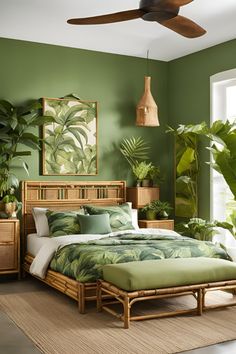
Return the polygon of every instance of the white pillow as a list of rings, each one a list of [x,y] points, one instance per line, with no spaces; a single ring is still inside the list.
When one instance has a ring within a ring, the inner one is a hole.
[[[130,210],[132,211],[132,224],[135,229],[135,230],[139,229],[138,220],[138,211],[139,210],[135,209]]]
[[[132,224],[134,228],[135,229],[139,229],[138,220],[138,210],[136,209],[132,209],[132,202],[127,202],[128,206],[129,205],[131,210]]]
[[[41,237],[45,237],[49,236],[49,228],[47,216],[46,217],[47,208],[40,208],[36,207],[32,209],[32,214],[34,218],[37,235]]]

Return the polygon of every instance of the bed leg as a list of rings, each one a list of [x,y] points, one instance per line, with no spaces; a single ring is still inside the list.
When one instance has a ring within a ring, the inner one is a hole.
[[[198,294],[197,299],[197,311],[199,316],[201,316],[203,311],[203,289],[198,289],[197,294]]]
[[[84,314],[85,312],[85,285],[83,283],[79,283],[78,286],[78,309],[80,314]]]
[[[97,283],[96,298],[97,296],[97,310],[98,312],[102,311],[102,294],[101,283],[99,280]]]
[[[202,308],[203,312],[204,310],[206,306],[205,307],[205,302],[206,290],[204,289],[202,289]]]
[[[127,296],[125,296],[123,304],[124,310],[124,328],[127,329],[129,328],[130,320],[130,310],[129,297]]]

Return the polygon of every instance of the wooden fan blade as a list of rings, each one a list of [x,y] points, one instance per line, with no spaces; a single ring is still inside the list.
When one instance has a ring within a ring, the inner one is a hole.
[[[187,18],[179,15],[175,17],[167,20],[161,21],[156,21],[162,24],[164,26],[172,30],[185,37],[190,38],[194,38],[199,37],[205,34],[206,32],[204,29],[194,22]]]
[[[79,18],[69,19],[66,23],[77,25],[92,25],[105,24],[110,23],[119,22],[136,19],[142,17],[143,14],[145,14],[145,11],[138,9],[136,10],[132,10],[126,11],[110,14],[104,15],[85,18]]]

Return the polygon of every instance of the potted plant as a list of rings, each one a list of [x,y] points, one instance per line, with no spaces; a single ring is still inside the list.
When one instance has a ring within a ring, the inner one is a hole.
[[[152,165],[152,163],[148,163],[144,161],[142,161],[133,166],[132,167],[133,174],[135,175],[136,179],[136,186],[141,186],[142,181],[146,178],[150,169]]]
[[[0,138],[1,142],[0,147],[0,197],[4,197],[10,189],[12,187],[17,188],[19,184],[17,176],[11,171],[12,165],[17,160],[29,175],[28,166],[23,157],[31,155],[31,151],[27,149],[25,150],[19,150],[19,145],[24,145],[25,147],[29,147],[33,149],[40,149],[40,145],[41,139],[31,131],[34,127],[38,127],[48,122],[54,121],[54,117],[42,116],[39,114],[42,107],[41,103],[35,101],[24,107],[20,106],[14,106],[9,102],[5,100],[0,100]]]
[[[172,208],[169,203],[169,202],[164,201],[164,202],[160,200],[154,200],[150,203],[152,208],[156,213],[156,218],[159,219],[168,219],[170,213],[172,209]]]
[[[144,161],[149,159],[149,156],[148,151],[151,147],[144,141],[142,137],[133,137],[129,138],[124,138],[121,143],[120,147],[120,151],[130,166],[137,180],[137,186],[141,186],[141,180],[143,180],[147,175],[147,173],[144,174],[144,177],[140,178],[137,175],[141,169],[145,169],[146,168],[145,163],[146,165],[148,164]]]
[[[2,200],[2,201],[5,207],[5,213],[8,217],[13,218],[14,218],[17,216],[17,212],[19,212],[21,208],[21,203],[19,203],[15,195],[14,194],[15,191],[14,188],[10,188],[7,194],[6,193]]]
[[[168,202],[163,202],[159,200],[154,200],[148,204],[141,209],[141,211],[146,213],[146,218],[147,220],[164,219],[168,219],[169,213],[171,212],[172,208]]]
[[[141,212],[145,214],[145,219],[150,220],[156,220],[156,211],[152,208],[151,203],[147,204],[141,209]]]
[[[176,231],[183,235],[203,241],[212,241],[213,236],[218,233],[217,228],[218,227],[220,227],[229,230],[234,237],[235,237],[235,235],[233,231],[233,227],[234,226],[229,223],[225,222],[220,222],[216,220],[214,221],[207,221],[203,219],[199,218],[192,218],[186,223],[181,223],[177,225],[176,226]]]

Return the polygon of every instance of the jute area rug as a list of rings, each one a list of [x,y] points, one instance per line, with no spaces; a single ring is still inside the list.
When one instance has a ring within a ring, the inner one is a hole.
[[[52,354],[88,354],[92,353],[107,354],[144,354],[175,353],[226,341],[236,339],[236,307],[230,307],[225,309],[210,311],[200,316],[191,315],[160,319],[132,322],[129,330],[123,329],[121,322],[105,312],[97,313],[94,303],[90,305],[86,314],[79,315],[76,302],[36,280],[28,279],[28,280],[11,284],[7,286],[0,284],[0,309],[8,315],[15,323],[36,345],[43,353]],[[157,311],[161,308],[174,308],[193,304],[189,296],[184,298],[172,299],[167,301],[137,304],[136,311],[140,312],[147,311],[153,311],[153,305]],[[210,299],[215,302],[227,299],[231,302],[233,295],[221,292]]]

